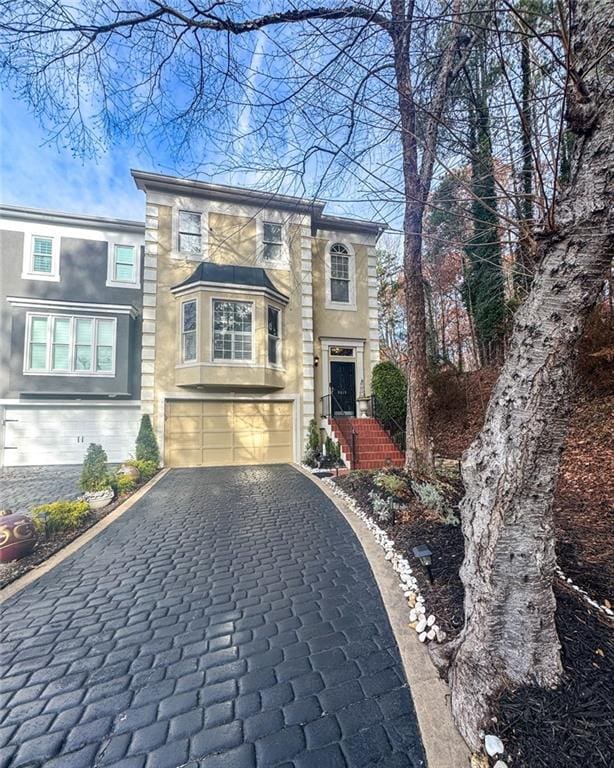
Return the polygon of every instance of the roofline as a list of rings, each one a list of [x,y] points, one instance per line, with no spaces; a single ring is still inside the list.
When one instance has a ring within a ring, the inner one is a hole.
[[[0,204],[0,218],[15,218],[26,221],[46,222],[60,225],[81,227],[85,225],[99,227],[103,225],[113,229],[139,232],[144,234],[145,222],[94,216],[85,214],[76,214],[4,204]]]
[[[241,293],[254,294],[258,293],[266,295],[284,304],[289,304],[289,297],[275,289],[275,290],[265,286],[256,286],[240,283],[222,283],[214,281],[199,280],[191,283],[183,283],[170,288],[170,292],[177,295],[191,290],[195,288],[204,288],[213,289],[222,292],[237,292]]]
[[[314,228],[325,229],[362,232],[379,235],[389,227],[387,223],[324,215],[325,202],[321,201],[240,187],[181,178],[168,175],[131,169],[131,174],[138,189],[145,191],[149,190],[173,193],[183,192],[205,198],[238,203],[257,205],[307,213],[312,216]]]
[[[151,190],[174,193],[181,192],[217,200],[247,204],[260,204],[264,207],[273,207],[313,214],[318,211],[323,210],[325,204],[321,201],[240,187],[207,182],[170,176],[168,175],[131,169],[131,174],[135,181],[137,188],[143,191]]]
[[[390,226],[385,222],[363,220],[331,215],[322,215],[314,218],[314,228],[322,230],[362,232],[375,235],[378,237]]]

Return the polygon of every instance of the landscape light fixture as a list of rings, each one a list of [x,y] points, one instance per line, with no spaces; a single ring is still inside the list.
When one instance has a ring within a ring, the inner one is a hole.
[[[415,557],[419,559],[427,572],[430,583],[433,581],[431,569],[432,559],[432,554],[433,554],[427,545],[422,544],[413,548],[413,553]]]

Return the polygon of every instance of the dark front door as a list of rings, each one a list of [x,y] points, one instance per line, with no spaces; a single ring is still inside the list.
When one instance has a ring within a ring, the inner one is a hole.
[[[356,400],[355,383],[355,362],[343,362],[331,361],[331,380],[333,399],[333,415],[355,416],[355,404]]]

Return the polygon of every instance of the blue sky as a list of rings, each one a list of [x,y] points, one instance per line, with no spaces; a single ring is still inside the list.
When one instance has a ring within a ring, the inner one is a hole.
[[[119,140],[96,158],[73,157],[69,149],[59,146],[40,125],[25,105],[3,90],[0,95],[0,200],[4,203],[71,212],[88,213],[119,218],[142,218],[144,214],[144,196],[135,186],[129,171],[131,167],[174,174],[171,159],[159,155],[155,160],[142,150],[129,142]]]

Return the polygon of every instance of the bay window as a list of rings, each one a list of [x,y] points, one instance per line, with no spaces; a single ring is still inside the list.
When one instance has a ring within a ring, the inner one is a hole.
[[[213,360],[252,361],[253,305],[249,302],[213,300]]]
[[[280,318],[281,314],[279,309],[268,305],[267,312],[268,340],[268,362],[272,365],[279,365],[281,362],[281,349]]]
[[[196,300],[191,300],[182,303],[182,338],[181,342],[182,354],[182,362],[192,362],[197,360],[197,309]]]

